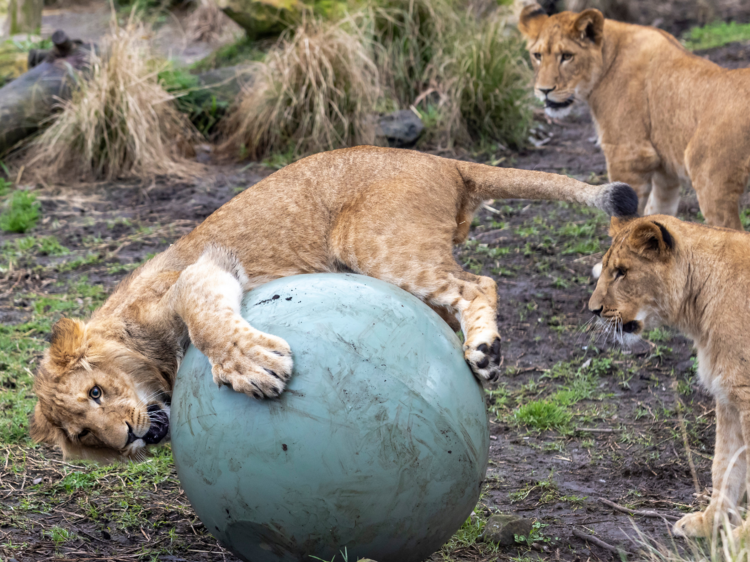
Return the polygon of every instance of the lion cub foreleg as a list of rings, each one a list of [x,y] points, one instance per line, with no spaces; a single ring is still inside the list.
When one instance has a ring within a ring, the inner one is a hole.
[[[700,537],[711,537],[720,530],[725,523],[725,517],[729,517],[729,522],[736,522],[740,519],[737,514],[737,503],[745,489],[747,449],[744,448],[747,438],[743,438],[743,426],[740,421],[740,414],[735,408],[717,401],[716,410],[716,442],[712,470],[712,480],[713,490],[710,503],[705,511],[686,515],[675,524],[674,531],[677,536]]]
[[[191,342],[207,356],[212,366],[213,379],[218,385],[229,384],[234,390],[256,398],[275,397],[281,393],[292,372],[293,365],[290,347],[284,339],[256,330],[240,316],[241,298],[248,279],[239,261],[228,252],[215,248],[209,248],[198,261],[184,270],[173,287],[169,296],[173,309],[186,324]]]

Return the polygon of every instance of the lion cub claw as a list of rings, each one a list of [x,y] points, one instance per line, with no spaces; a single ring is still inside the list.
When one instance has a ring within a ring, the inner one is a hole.
[[[257,399],[279,397],[292,373],[293,365],[290,347],[286,341],[277,337],[248,329],[247,331],[230,338],[228,344],[217,357],[211,357],[213,380],[220,386],[227,384],[236,392],[240,392]]]
[[[495,335],[494,338],[483,338],[472,343],[468,343],[464,345],[464,351],[465,359],[476,376],[482,379],[494,382],[498,379],[500,373],[501,351],[501,344],[499,336]]]

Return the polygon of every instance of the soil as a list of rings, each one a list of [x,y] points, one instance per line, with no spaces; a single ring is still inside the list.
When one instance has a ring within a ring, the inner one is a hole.
[[[576,561],[620,559],[618,554],[573,535],[584,533],[629,553],[640,550],[638,531],[668,543],[667,518],[626,515],[601,502],[601,498],[639,510],[655,510],[671,519],[700,508],[710,493],[714,427],[713,402],[695,382],[692,345],[688,339],[666,330],[630,351],[586,333],[587,301],[594,285],[589,272],[607,246],[605,219],[582,208],[551,203],[496,200],[478,214],[469,243],[456,249],[456,258],[467,268],[495,278],[499,291],[498,323],[504,339],[504,373],[499,384],[488,387],[492,439],[485,491],[474,517],[481,519],[493,513],[512,513],[541,523],[539,535],[531,547],[518,545],[494,551],[477,543],[454,544],[447,555],[456,561],[508,559],[522,557]],[[86,275],[89,283],[110,292],[132,266],[168,247],[235,194],[274,171],[258,165],[209,169],[200,181],[177,183],[166,180],[39,189],[43,220],[32,234],[55,237],[75,254],[94,256],[93,262],[65,273],[48,266],[71,257],[44,257],[11,272],[0,283],[0,323],[17,324],[30,318],[31,310],[23,295],[61,293],[67,280]],[[201,527],[174,477],[146,483],[147,522],[164,522],[149,528],[110,524],[115,518],[113,512],[93,519],[85,509],[89,493],[75,489],[51,511],[30,511],[24,526],[13,515],[32,502],[46,502],[68,468],[52,448],[0,446],[0,493],[0,558],[19,560],[126,560],[154,556],[160,560],[235,560]],[[605,159],[592,140],[594,128],[585,111],[564,123],[548,123],[540,114],[535,136],[543,145],[518,153],[499,153],[500,165],[568,174],[589,181],[605,181]],[[566,430],[539,431],[518,421],[515,411],[523,404],[570,386],[576,373],[590,374],[596,381],[595,392],[572,409],[572,420]],[[750,44],[732,44],[702,54],[727,67],[750,66]],[[564,229],[594,225],[593,239],[603,242],[584,252],[570,250],[581,240]],[[694,192],[685,193],[678,214],[685,220],[698,220],[698,207]],[[77,537],[61,546],[40,531],[57,526],[74,531]],[[9,458],[25,457],[23,472],[14,470]],[[119,485],[114,475],[98,489],[106,496],[108,483]],[[1,234],[0,245],[20,236]],[[498,248],[506,254],[494,259],[488,251]],[[569,375],[561,375],[560,363],[570,367]]]

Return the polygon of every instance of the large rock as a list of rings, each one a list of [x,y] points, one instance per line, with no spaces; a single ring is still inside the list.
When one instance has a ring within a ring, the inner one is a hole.
[[[224,13],[244,29],[251,40],[257,40],[278,35],[286,29],[299,21],[299,0],[218,0],[217,3]]]
[[[408,147],[414,145],[424,130],[424,126],[420,118],[412,110],[401,110],[380,117],[378,120],[378,128],[376,136],[386,140],[389,146],[399,148]]]
[[[513,515],[498,514],[490,517],[480,538],[485,542],[498,544],[502,546],[511,546],[515,544],[515,535],[527,537],[532,530],[533,521]]]

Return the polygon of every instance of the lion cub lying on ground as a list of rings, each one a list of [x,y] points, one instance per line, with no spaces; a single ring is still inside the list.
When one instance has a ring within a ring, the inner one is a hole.
[[[701,210],[709,224],[742,230],[738,205],[750,175],[750,69],[728,70],[689,52],[672,36],[662,30],[604,19],[599,11],[590,9],[577,14],[568,11],[549,17],[537,3],[524,8],[519,19],[519,29],[526,36],[535,72],[534,92],[545,102],[549,116],[557,117],[566,114],[575,100],[586,102],[591,110],[611,181],[623,181],[633,186],[639,196],[640,214],[677,214],[681,184],[692,184],[697,194]]]
[[[210,359],[214,381],[256,398],[279,396],[292,372],[292,351],[283,339],[256,330],[239,315],[242,293],[273,279],[303,273],[352,271],[389,281],[419,297],[465,335],[464,356],[476,375],[493,379],[499,374],[500,342],[496,320],[496,284],[492,279],[467,273],[453,260],[452,246],[466,239],[474,212],[486,198],[516,198],[562,200],[595,206],[611,214],[625,216],[635,213],[638,198],[624,183],[593,186],[562,176],[539,172],[497,168],[403,150],[361,147],[313,155],[278,171],[223,205],[192,232],[129,275],[87,323],[64,318],[54,326],[51,343],[33,385],[38,398],[31,426],[32,438],[62,447],[65,457],[107,460],[142,457],[144,447],[168,440],[170,395],[181,358],[190,341]]]
[[[687,515],[675,524],[675,533],[688,536],[711,536],[715,525],[723,523],[723,515],[727,514],[732,522],[739,522],[737,503],[748,488],[747,464],[750,457],[750,356],[747,332],[750,321],[750,233],[689,223],[667,216],[651,216],[627,221],[612,220],[611,233],[614,242],[603,258],[603,270],[588,307],[605,322],[621,330],[626,338],[663,325],[676,327],[695,341],[699,363],[698,372],[701,382],[716,398],[716,443],[712,469],[713,493],[707,511]],[[745,525],[750,531],[750,520]]]

